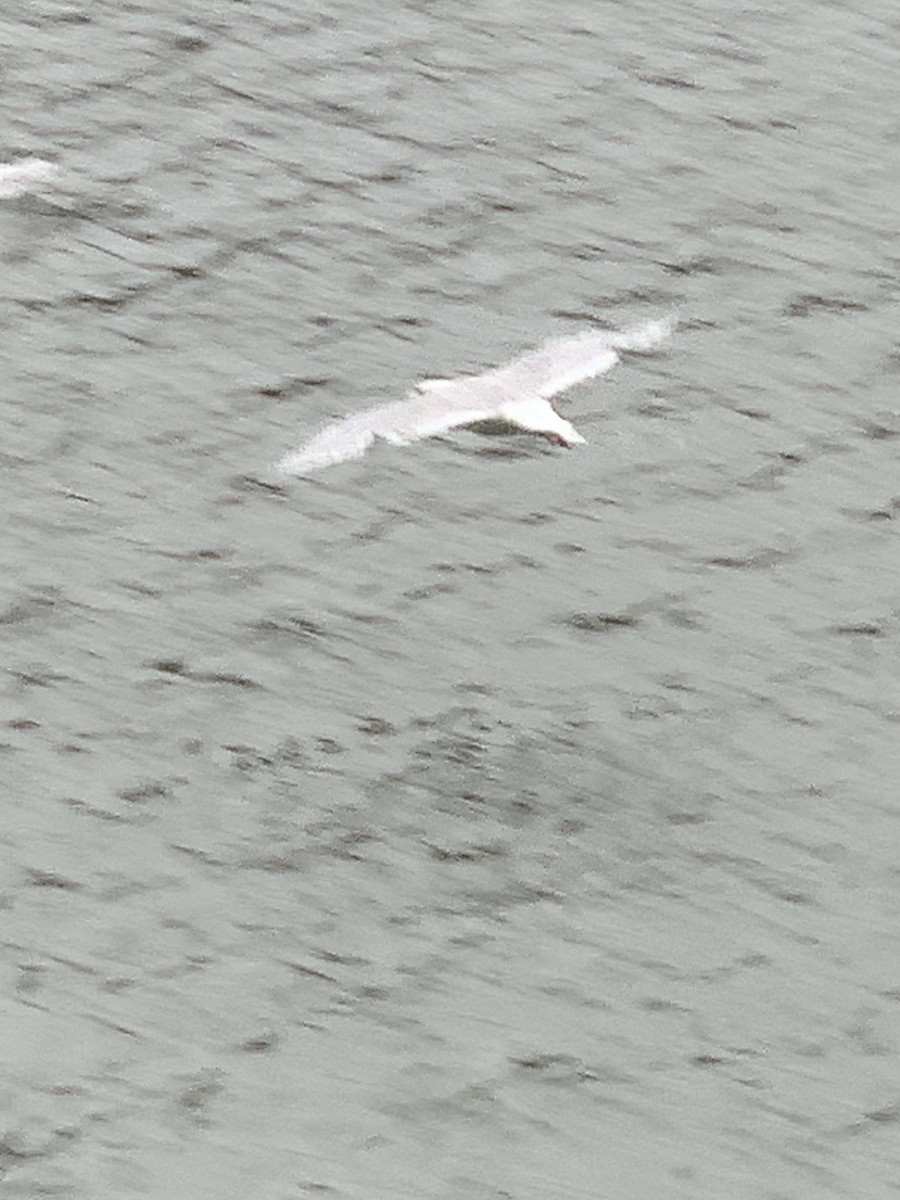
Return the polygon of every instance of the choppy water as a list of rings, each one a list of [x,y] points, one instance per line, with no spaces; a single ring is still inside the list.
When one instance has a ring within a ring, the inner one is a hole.
[[[900,17],[886,2],[859,13],[819,0],[750,12],[708,2],[418,5],[254,6],[42,3],[4,17],[6,120],[0,154],[53,157],[66,177],[60,193],[5,202],[0,212],[4,527],[0,584],[4,783],[0,1169],[8,1196],[648,1197],[888,1197],[900,1181],[900,802],[900,562],[898,252]],[[398,452],[387,447],[312,480],[273,488],[267,465],[330,417],[400,393],[418,376],[478,369],[593,317],[618,325],[676,307],[683,323],[667,357],[627,363],[565,406],[592,443],[567,455],[526,437],[461,435]]]

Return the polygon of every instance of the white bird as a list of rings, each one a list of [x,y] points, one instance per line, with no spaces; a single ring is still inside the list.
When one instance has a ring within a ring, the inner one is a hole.
[[[571,446],[586,441],[551,405],[549,398],[610,369],[619,360],[619,351],[649,352],[671,334],[677,321],[671,316],[618,334],[592,331],[573,336],[556,338],[506,365],[475,376],[452,379],[425,379],[405,399],[360,412],[331,424],[276,465],[285,474],[305,474],[342,461],[361,457],[377,438],[400,446],[476,422],[499,420],[541,434],[556,445]]]
[[[39,190],[54,179],[59,171],[56,165],[48,161],[35,158],[28,158],[6,164],[0,164],[0,198],[12,197],[29,192]]]

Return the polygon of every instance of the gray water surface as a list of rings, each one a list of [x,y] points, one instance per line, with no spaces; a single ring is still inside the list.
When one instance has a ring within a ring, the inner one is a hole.
[[[0,298],[4,507],[0,601],[3,792],[0,1176],[7,1196],[587,1199],[895,1197],[900,1182],[900,561],[898,255],[900,17],[885,0],[860,13],[818,0],[753,11],[710,3],[457,4],[195,5],[42,2],[3,18],[6,113],[0,159],[37,154],[60,163],[62,189],[0,207]],[[626,363],[561,406],[591,443],[566,454],[525,435],[461,433],[274,486],[269,465],[332,417],[402,395],[417,377],[482,370],[551,335],[642,320],[678,308],[682,325],[667,355]]]

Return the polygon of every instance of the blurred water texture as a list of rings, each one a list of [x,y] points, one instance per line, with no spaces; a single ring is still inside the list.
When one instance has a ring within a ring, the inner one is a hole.
[[[6,117],[0,160],[34,154],[60,163],[58,192],[4,201],[0,216],[5,521],[0,579],[5,817],[0,1173],[9,1196],[630,1197],[890,1197],[900,1177],[900,998],[898,826],[900,625],[897,205],[898,13],[883,1],[858,12],[819,0],[754,11],[709,3],[444,4],[218,5],[39,3],[4,17]],[[567,454],[526,436],[464,433],[399,452],[388,447],[309,481],[274,487],[268,465],[330,418],[403,393],[417,377],[481,370],[555,333],[652,317],[676,306],[683,323],[668,355],[633,362],[570,396],[563,409],[591,443]]]

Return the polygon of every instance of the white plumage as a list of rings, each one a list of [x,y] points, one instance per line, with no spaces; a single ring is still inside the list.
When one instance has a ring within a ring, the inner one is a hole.
[[[284,474],[305,474],[342,461],[360,457],[378,439],[400,445],[446,432],[454,428],[488,420],[502,420],[530,431],[539,432],[553,442],[569,446],[586,441],[552,406],[549,398],[609,369],[617,362],[621,351],[648,352],[665,340],[675,328],[675,318],[665,318],[621,333],[587,332],[573,336],[556,338],[506,365],[478,375],[451,380],[423,380],[405,399],[357,413],[331,424],[276,465]]]

